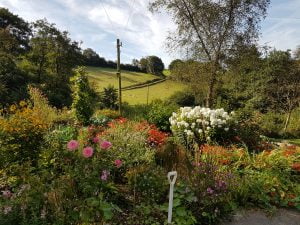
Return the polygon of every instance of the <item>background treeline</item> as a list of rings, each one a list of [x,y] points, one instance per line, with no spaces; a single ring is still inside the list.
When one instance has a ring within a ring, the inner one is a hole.
[[[243,111],[250,116],[256,113],[255,118],[260,120],[262,127],[266,129],[264,133],[270,136],[275,136],[290,129],[300,123],[300,116],[299,112],[300,100],[300,49],[298,48],[293,52],[290,50],[284,51],[266,48],[260,48],[256,45],[244,46],[238,49],[225,61],[216,78],[216,89],[213,98],[213,105],[216,107],[222,107],[229,111]],[[209,84],[208,74],[211,68],[210,63],[191,60],[176,60],[172,61],[169,67],[173,79],[183,82],[189,85],[191,95],[195,97],[195,104],[205,105],[207,91]],[[299,127],[292,132],[296,136],[300,135]]]
[[[79,42],[71,40],[67,31],[61,31],[56,28],[55,24],[50,23],[45,19],[36,21],[32,23],[28,23],[18,16],[11,13],[8,9],[0,8],[0,108],[1,108],[24,99],[28,98],[27,87],[29,84],[40,89],[46,96],[49,100],[50,104],[59,108],[68,107],[72,104],[71,88],[72,86],[70,78],[74,76],[74,68],[81,65],[115,68],[117,63],[99,56],[95,51],[89,48],[84,50],[79,47]],[[141,60],[143,64],[138,60],[133,60],[133,64],[122,64],[120,69],[139,72],[148,72],[157,75],[161,75],[164,68],[161,59],[155,56],[151,56]]]
[[[148,73],[156,75],[162,75],[162,73],[165,67],[160,57],[154,56],[147,56],[149,57],[144,57],[139,60],[135,59],[132,60],[132,64],[122,64],[121,62],[121,69],[131,71]],[[93,49],[89,48],[88,48],[84,50],[83,51],[83,64],[86,66],[104,67],[111,68],[116,68],[117,66],[116,62],[110,60],[106,60],[104,57],[100,57]]]

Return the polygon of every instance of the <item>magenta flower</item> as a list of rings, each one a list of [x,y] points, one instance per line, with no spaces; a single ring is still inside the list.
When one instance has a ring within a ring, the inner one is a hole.
[[[94,137],[93,140],[94,143],[99,143],[100,141],[99,137]]]
[[[116,159],[118,160],[114,160],[116,161],[114,162],[116,167],[119,168],[122,166],[122,161],[120,159]]]
[[[106,150],[112,147],[112,143],[108,141],[104,141],[100,143],[100,148]]]
[[[77,149],[79,145],[78,141],[74,140],[72,140],[68,142],[67,147],[69,151],[73,151]]]
[[[107,180],[110,173],[108,172],[110,171],[104,170],[102,172],[101,179],[102,181],[106,181]]]
[[[93,154],[94,151],[92,147],[86,147],[84,148],[82,153],[85,158],[90,158]]]

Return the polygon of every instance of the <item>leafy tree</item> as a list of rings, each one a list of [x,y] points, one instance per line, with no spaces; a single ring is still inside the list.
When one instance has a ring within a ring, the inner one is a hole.
[[[182,63],[183,63],[183,61],[179,59],[176,59],[172,61],[169,65],[169,70],[173,71],[171,70],[175,69],[176,66]]]
[[[287,113],[284,130],[286,130],[288,126],[292,112],[295,108],[299,106],[300,102],[300,68],[298,63],[292,57],[290,51],[281,51],[273,50],[267,58],[267,65],[265,71],[268,77],[267,84],[265,88],[265,92],[266,96],[270,101],[271,109],[275,110],[279,112],[283,112]]]
[[[72,109],[75,111],[75,114],[78,121],[84,124],[88,124],[89,120],[93,114],[95,106],[95,100],[97,95],[96,94],[89,84],[86,71],[85,71],[84,67],[80,67],[75,71],[76,75],[72,80],[74,84]]]
[[[0,53],[0,106],[4,107],[7,104],[11,104],[15,102],[17,102],[26,97],[26,87],[27,79],[26,74],[19,70],[17,66],[13,57],[7,54],[4,54]]]
[[[18,53],[26,51],[29,49],[29,39],[31,35],[31,30],[30,25],[21,18],[18,16],[10,12],[8,9],[0,7],[0,33],[2,33],[4,29],[5,30],[14,38],[17,43],[17,46],[14,46],[13,52]],[[4,39],[3,36],[0,36],[2,40],[0,43],[3,43],[3,41],[7,40],[7,35]]]
[[[229,56],[232,50],[236,47],[236,43],[251,43],[255,41],[258,35],[259,25],[262,18],[266,15],[266,10],[271,0],[221,0],[217,1],[205,0],[153,0],[150,5],[150,9],[153,11],[164,9],[172,16],[177,26],[177,30],[168,37],[169,48],[173,50],[182,49],[188,49],[193,58],[200,61],[205,61],[211,64],[207,74],[209,81],[206,100],[206,104],[208,107],[212,106],[216,98],[215,93],[218,77],[222,68],[224,60]]]
[[[33,82],[38,84],[41,89],[47,96],[51,104],[57,107],[70,106],[72,101],[70,83],[70,77],[73,76],[73,68],[82,62],[80,49],[77,42],[71,40],[67,32],[66,31],[62,32],[56,28],[54,24],[50,24],[45,20],[38,20],[33,25],[34,30],[33,35],[30,41],[30,45],[31,51],[26,54],[25,59],[21,64],[22,68],[29,73]]]
[[[99,56],[93,49],[89,48],[88,48],[83,51],[83,53],[84,61],[85,65],[90,66],[96,66],[103,67],[107,66],[107,62],[106,62],[105,58]]]
[[[162,75],[162,73],[164,69],[164,65],[161,59],[162,58],[160,58],[156,56],[148,56],[147,59],[147,72],[155,75]]]
[[[141,58],[139,62],[139,68],[142,70],[140,71],[147,72],[148,62],[147,58]]]

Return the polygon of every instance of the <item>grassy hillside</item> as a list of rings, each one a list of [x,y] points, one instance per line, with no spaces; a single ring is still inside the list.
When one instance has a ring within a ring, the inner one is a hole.
[[[94,82],[96,86],[99,91],[102,91],[103,88],[108,86],[110,84],[114,86],[116,88],[118,88],[118,80],[116,74],[116,70],[114,69],[108,68],[92,67],[88,67],[87,70],[89,74],[89,77],[90,81]],[[124,87],[136,84],[145,82],[149,80],[157,79],[159,77],[150,74],[142,73],[127,71],[122,71],[122,87]]]
[[[108,68],[88,67],[87,69],[89,73],[89,78],[95,85],[98,91],[102,91],[104,87],[106,87],[110,84],[117,88],[118,88],[118,81],[115,69]],[[168,80],[166,81],[155,85],[149,86],[149,103],[155,99],[165,99],[172,95],[174,92],[183,90],[185,87],[185,85],[172,81]],[[124,87],[136,84],[143,83],[150,80],[157,79],[158,77],[150,74],[142,73],[127,71],[122,71],[122,87]],[[123,91],[123,100],[131,104],[138,104],[147,103],[147,99],[148,87]]]

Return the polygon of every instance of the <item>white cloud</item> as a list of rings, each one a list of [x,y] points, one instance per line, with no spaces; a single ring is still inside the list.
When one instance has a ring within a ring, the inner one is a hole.
[[[167,65],[170,62],[172,57],[168,55],[164,45],[167,34],[169,30],[173,30],[175,27],[169,16],[163,13],[157,14],[150,13],[147,7],[149,1],[143,0],[0,0],[0,5],[8,8],[28,21],[32,21],[46,17],[50,22],[54,22],[61,29],[70,31],[72,38],[83,41],[82,48],[91,47],[96,50],[103,56],[109,59],[114,59],[116,54],[115,43],[116,36],[119,36],[123,43],[122,54],[122,60],[130,63],[132,58],[138,58],[148,55],[156,55],[162,58]],[[263,24],[261,44],[266,43],[279,49],[294,49],[300,42],[300,29],[298,29],[300,24],[298,13],[300,6],[300,0],[272,0],[268,16]],[[111,21],[107,18],[104,8],[105,8]],[[127,26],[127,21],[130,16],[130,19]]]

